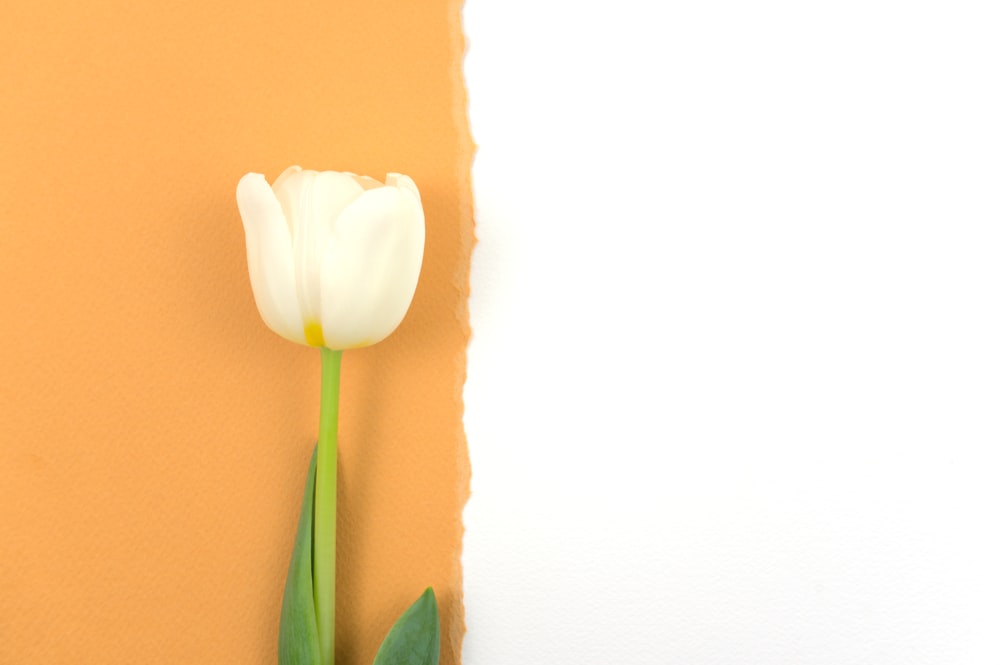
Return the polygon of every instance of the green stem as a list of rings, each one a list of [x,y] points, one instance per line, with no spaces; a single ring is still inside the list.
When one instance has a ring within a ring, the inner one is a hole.
[[[335,351],[322,347],[321,351],[322,357],[322,381],[316,476],[313,566],[314,598],[320,647],[321,665],[334,665],[335,609],[336,508],[337,494],[337,446],[339,383],[342,351]]]

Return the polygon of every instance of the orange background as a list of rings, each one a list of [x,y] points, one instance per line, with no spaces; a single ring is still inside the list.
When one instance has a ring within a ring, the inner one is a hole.
[[[383,176],[388,170],[410,174],[421,188],[428,222],[424,271],[409,315],[387,342],[344,354],[338,544],[337,665],[368,664],[390,624],[427,585],[434,585],[442,608],[442,664],[457,663],[462,631],[459,513],[467,495],[468,467],[460,416],[467,333],[466,301],[472,232],[469,168],[472,156],[461,76],[460,6],[453,0],[264,3],[193,1],[154,3],[105,1],[6,3],[0,22],[0,320],[0,663],[275,663],[281,594],[318,418],[319,353],[281,340],[264,326],[253,303],[234,192],[240,175],[255,170],[272,179],[290,164]]]

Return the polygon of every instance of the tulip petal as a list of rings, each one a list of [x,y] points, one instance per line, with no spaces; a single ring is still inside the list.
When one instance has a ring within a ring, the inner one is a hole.
[[[366,191],[339,215],[324,249],[321,282],[323,300],[322,321],[326,346],[336,349],[354,348],[373,344],[385,338],[400,324],[414,295],[422,261],[425,235],[423,211],[417,198],[404,189],[387,186]]]
[[[297,343],[306,343],[301,312],[296,292],[292,246],[287,222],[278,201],[263,175],[250,173],[242,177],[237,187],[237,201],[246,236],[248,268],[257,307],[265,323],[278,334]]]
[[[320,275],[324,247],[337,216],[365,191],[350,174],[330,171],[322,172],[289,169],[275,184],[275,194],[287,219],[291,220],[291,233],[298,299],[302,314],[307,325],[319,324],[321,320]]]
[[[352,174],[348,174],[365,190],[373,189],[382,187],[383,183],[371,177],[367,176]]]
[[[303,170],[300,166],[295,165],[289,167],[279,175],[271,185],[272,189],[276,194],[284,188],[287,183],[287,180],[294,176]],[[290,234],[292,231],[292,217],[285,210],[285,216]]]
[[[417,201],[421,200],[419,191],[415,183],[410,177],[403,174],[395,173],[388,173],[386,177],[386,185],[400,188],[409,191],[416,197]]]

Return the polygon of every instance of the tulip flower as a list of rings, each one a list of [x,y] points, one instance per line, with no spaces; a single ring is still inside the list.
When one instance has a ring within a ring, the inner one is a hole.
[[[383,184],[374,179],[349,173],[305,171],[296,166],[286,170],[270,187],[262,175],[249,172],[237,185],[237,201],[245,230],[251,283],[258,309],[266,324],[278,334],[294,342],[338,350],[368,346],[383,339],[397,328],[412,301],[422,261],[424,241],[424,218],[418,188],[408,176],[390,173]]]
[[[271,187],[261,174],[247,173],[237,185],[237,203],[244,225],[251,285],[259,312],[270,329],[294,342],[321,348],[322,377],[319,437],[308,477],[298,532],[286,583],[279,639],[279,665],[333,665],[335,590],[337,438],[340,365],[342,350],[372,345],[395,331],[411,304],[422,262],[425,231],[419,190],[406,175],[389,173],[384,183],[351,173],[305,171],[296,166],[286,170]],[[396,644],[415,644],[413,635],[423,636],[419,653],[437,662],[437,603],[423,595],[392,631],[382,661],[387,665],[399,663]]]

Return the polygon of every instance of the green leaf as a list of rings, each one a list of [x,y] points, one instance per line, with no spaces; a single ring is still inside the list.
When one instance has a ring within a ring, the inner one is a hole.
[[[440,646],[440,636],[438,610],[434,591],[429,587],[418,599],[396,622],[386,637],[376,655],[373,665],[438,665]]]
[[[312,566],[315,474],[316,476],[316,451],[314,450],[308,473],[294,548],[287,575],[280,622],[279,643],[279,665],[320,665],[320,648],[314,602]]]

